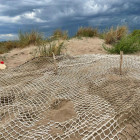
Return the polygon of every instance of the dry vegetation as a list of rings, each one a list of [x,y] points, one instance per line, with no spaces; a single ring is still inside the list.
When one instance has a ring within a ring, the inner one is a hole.
[[[60,29],[56,29],[53,33],[51,37],[51,40],[60,39],[68,39],[68,31],[63,31],[59,28]]]
[[[121,27],[117,27],[116,29],[112,27],[108,32],[104,34],[105,43],[108,44],[110,44],[113,46],[110,48],[106,47],[106,46],[107,45],[103,44],[103,48],[108,52],[111,53],[115,53],[119,54],[121,50],[122,51],[126,54],[129,53],[134,53],[140,51],[140,30],[135,30],[131,32],[133,33],[128,34],[128,30],[127,26],[123,26]]]
[[[95,37],[96,35],[96,38],[99,34],[98,33],[98,29],[97,28],[93,29],[92,27],[80,27],[76,33],[75,37]]]
[[[43,40],[43,35],[40,33],[34,30],[32,30],[32,31],[28,33],[29,32],[22,33],[22,31],[20,30],[18,35],[19,39],[19,47],[23,48],[32,44],[33,45],[39,45]]]
[[[13,41],[0,42],[0,53],[2,54],[7,52],[13,49],[14,48],[24,48],[30,45],[39,45],[43,40],[43,35],[40,33],[34,30],[33,30],[30,32],[24,32],[24,33],[20,30],[18,34],[18,38],[20,39]]]
[[[104,35],[105,43],[110,44],[117,43],[120,39],[121,41],[121,38],[127,35],[128,30],[127,26],[123,26],[121,27],[117,26],[117,28],[111,27],[109,31],[105,32]]]

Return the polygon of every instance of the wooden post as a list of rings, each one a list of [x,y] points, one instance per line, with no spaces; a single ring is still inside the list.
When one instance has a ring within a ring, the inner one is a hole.
[[[54,53],[52,51],[53,55],[54,62],[55,68],[55,74],[57,74],[57,68],[56,59]]]
[[[120,51],[120,75],[122,75],[122,63],[123,55],[123,51]]]

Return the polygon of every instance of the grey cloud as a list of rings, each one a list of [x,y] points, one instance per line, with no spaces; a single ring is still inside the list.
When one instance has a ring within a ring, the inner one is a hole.
[[[80,26],[97,26],[102,29],[113,25],[115,26],[119,24],[120,25],[126,24],[131,28],[139,28],[140,18],[139,14],[140,12],[140,1],[138,0],[82,0],[78,0],[74,1],[70,0],[39,0],[41,1],[35,0],[1,0],[0,5],[2,5],[2,8],[0,9],[0,19],[2,18],[1,17],[5,17],[10,20],[13,18],[18,17],[14,21],[10,23],[10,21],[8,22],[4,19],[0,21],[0,34],[17,33],[18,30],[21,29],[23,30],[33,28],[37,28],[41,31],[48,33],[59,27],[62,27],[62,29],[67,29],[71,35],[74,34],[75,30],[76,29]]]

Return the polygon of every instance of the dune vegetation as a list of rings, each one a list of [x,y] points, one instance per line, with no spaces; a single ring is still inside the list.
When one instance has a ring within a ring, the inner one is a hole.
[[[135,30],[130,33],[128,33],[129,30],[127,26],[118,26],[116,27],[111,27],[110,29],[106,30],[106,28],[103,32],[99,32],[98,28],[88,27],[81,27],[78,29],[73,37],[69,37],[68,35],[68,31],[62,31],[60,28],[53,31],[52,35],[46,39],[45,38],[41,33],[35,30],[33,30],[30,32],[22,32],[21,29],[18,33],[18,39],[13,41],[8,41],[0,42],[0,54],[6,53],[14,48],[24,48],[28,46],[33,45],[38,46],[35,53],[34,52],[35,57],[37,55],[52,56],[52,52],[54,52],[55,55],[60,55],[62,51],[65,47],[64,46],[64,41],[72,38],[76,38],[79,39],[82,37],[90,37],[90,38],[94,37],[98,37],[104,39],[105,43],[102,45],[104,49],[105,50],[109,53],[120,53],[120,51],[124,51],[124,53],[133,53],[139,51],[140,51],[140,30]],[[112,47],[107,48],[106,44],[111,44]],[[58,43],[53,43],[54,40],[58,40]],[[46,44],[49,44],[49,48],[46,48]],[[64,40],[60,44],[59,40]]]
[[[106,44],[110,44],[113,46],[110,48],[106,47],[105,43],[104,45],[103,43],[103,48],[108,52],[112,54],[113,53],[119,54],[121,50],[122,51],[126,54],[129,53],[134,53],[140,51],[140,30],[135,30],[128,34],[128,28],[125,26],[121,26],[123,27],[117,27],[116,29],[112,28],[106,33],[105,33],[104,37],[105,41]],[[111,35],[112,33],[112,37]]]

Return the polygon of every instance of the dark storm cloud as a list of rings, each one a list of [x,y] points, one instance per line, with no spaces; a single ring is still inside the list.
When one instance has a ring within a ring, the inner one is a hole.
[[[78,0],[74,1],[70,0],[39,0],[41,1],[35,0],[1,0],[0,3],[0,39],[4,38],[7,34],[11,37],[17,33],[19,29],[24,30],[29,30],[33,28],[36,28],[45,33],[51,32],[55,29],[60,27],[63,29],[68,30],[71,35],[75,33],[79,26],[90,26],[97,27],[103,29],[111,26],[122,25],[126,24],[131,28],[129,29],[139,28],[140,24],[140,1],[138,0],[82,0]]]

